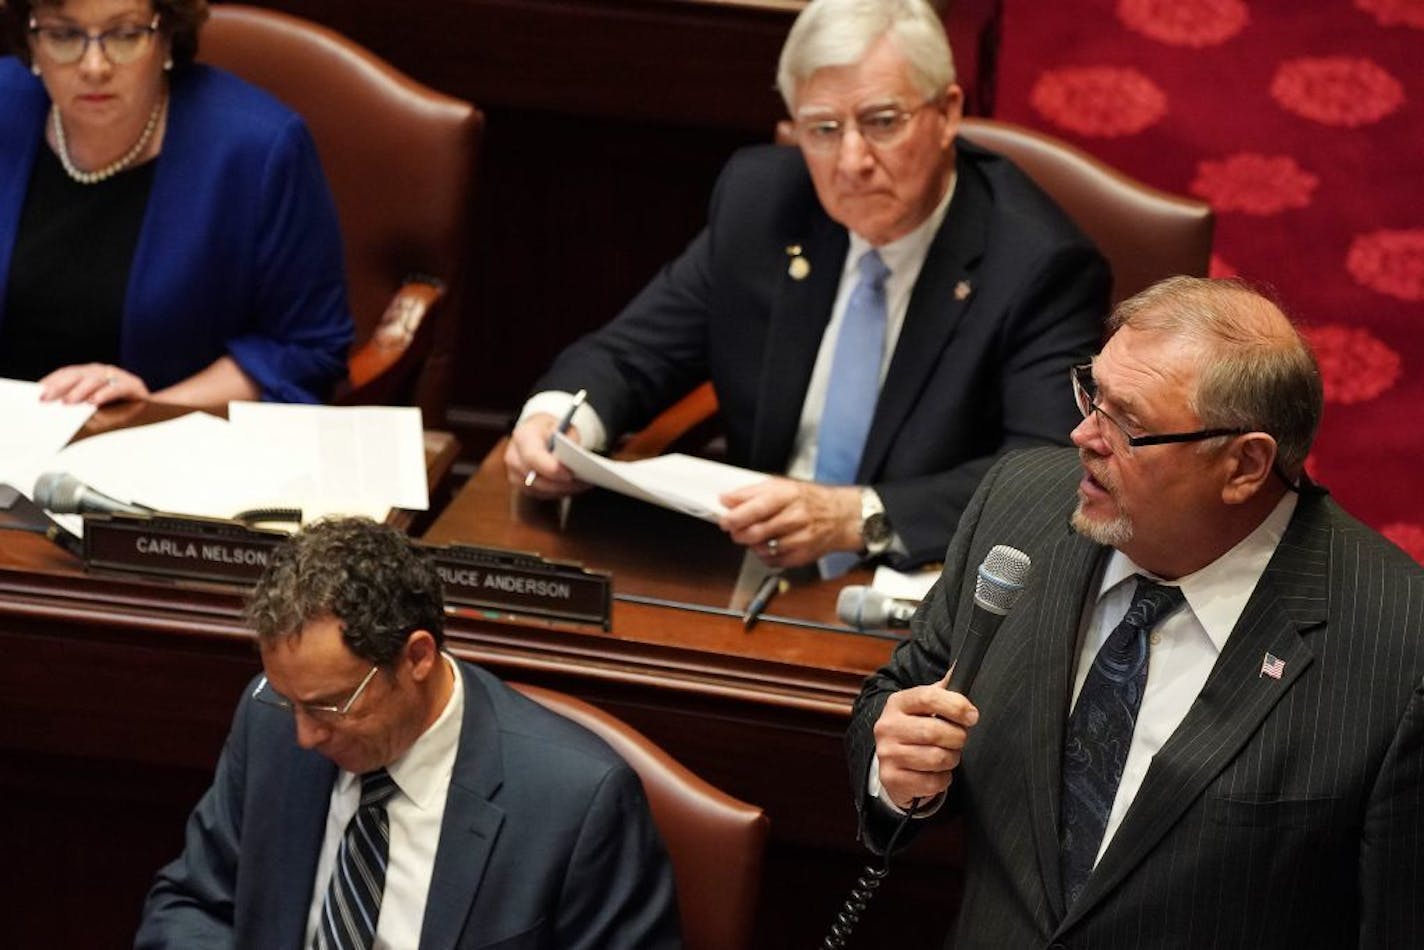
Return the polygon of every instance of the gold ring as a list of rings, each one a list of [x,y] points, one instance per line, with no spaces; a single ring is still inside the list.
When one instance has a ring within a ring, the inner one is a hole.
[[[110,373],[104,377],[104,382],[106,387],[110,387],[114,386],[117,378],[114,374]]]

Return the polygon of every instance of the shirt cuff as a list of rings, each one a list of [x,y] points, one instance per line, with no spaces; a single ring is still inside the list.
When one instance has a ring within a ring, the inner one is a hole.
[[[595,410],[585,402],[575,412],[571,424],[578,429],[581,446],[593,452],[604,452],[608,446],[606,428]],[[522,423],[532,414],[545,413],[561,420],[573,398],[573,394],[561,391],[546,391],[535,394],[525,403],[517,422]]]

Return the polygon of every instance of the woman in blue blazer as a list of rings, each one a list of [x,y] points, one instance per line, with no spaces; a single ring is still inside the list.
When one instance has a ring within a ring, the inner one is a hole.
[[[336,211],[310,135],[300,117],[263,92],[220,70],[193,64],[198,30],[208,13],[206,0],[11,0],[1,14],[18,58],[0,59],[0,376],[41,380],[44,398],[105,403],[124,398],[150,398],[193,405],[223,404],[232,398],[317,403],[343,378],[352,334]]]

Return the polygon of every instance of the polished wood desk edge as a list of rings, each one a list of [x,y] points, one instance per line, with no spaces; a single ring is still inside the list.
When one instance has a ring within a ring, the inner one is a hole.
[[[810,670],[775,660],[730,656],[614,638],[591,637],[587,633],[530,620],[452,618],[447,630],[447,646],[456,656],[499,669],[525,671],[609,683],[619,683],[660,692],[692,694],[712,699],[794,710],[818,716],[847,717],[861,679],[860,673]],[[213,585],[166,584],[84,573],[41,573],[0,566],[0,621],[54,625],[66,636],[85,637],[97,628],[127,635],[133,632],[164,635],[165,644],[203,645],[251,643],[254,637],[241,618],[241,590]]]

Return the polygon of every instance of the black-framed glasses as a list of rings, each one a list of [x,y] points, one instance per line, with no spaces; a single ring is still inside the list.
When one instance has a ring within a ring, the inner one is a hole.
[[[1095,413],[1118,430],[1129,448],[1135,448],[1156,445],[1194,442],[1223,436],[1244,434],[1251,430],[1236,428],[1211,428],[1179,433],[1132,435],[1124,424],[1116,419],[1097,403],[1098,391],[1091,364],[1081,364],[1071,368],[1072,386],[1077,406],[1085,419]]]
[[[254,700],[295,713],[298,708],[310,718],[325,722],[339,721],[348,715],[380,668],[379,664],[373,666],[360,683],[342,704],[321,704],[301,702],[294,702],[273,689],[265,675],[261,677],[252,694]]]
[[[135,61],[147,53],[152,44],[152,38],[159,31],[160,15],[156,13],[148,25],[125,24],[92,33],[73,26],[51,25],[40,25],[33,16],[29,21],[29,31],[46,57],[58,65],[71,65],[80,61],[87,52],[90,43],[97,43],[103,56],[114,66],[126,65]]]
[[[854,127],[865,141],[873,147],[884,148],[896,145],[905,137],[910,122],[919,111],[941,101],[942,96],[934,96],[913,107],[905,108],[895,105],[878,106],[864,110],[849,119],[833,116],[805,116],[794,119],[799,142],[808,149],[820,152],[829,152],[839,149],[847,127]]]

